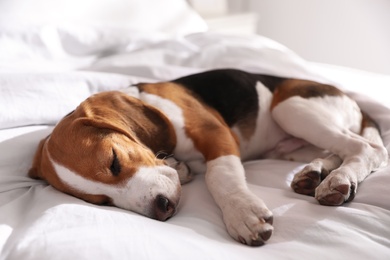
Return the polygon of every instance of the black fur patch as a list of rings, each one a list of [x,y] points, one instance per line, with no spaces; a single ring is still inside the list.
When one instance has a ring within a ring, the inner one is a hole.
[[[206,104],[216,109],[222,116],[227,124],[231,126],[235,124],[240,120],[250,115],[258,114],[259,107],[258,94],[256,90],[256,84],[259,80],[272,92],[274,91],[275,87],[285,80],[284,78],[275,77],[266,75],[249,73],[244,71],[233,69],[219,69],[191,75],[174,80],[172,81],[179,84],[190,90],[200,97]]]

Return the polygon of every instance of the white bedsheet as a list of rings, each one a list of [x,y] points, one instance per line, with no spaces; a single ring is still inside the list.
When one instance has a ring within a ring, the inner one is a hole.
[[[274,214],[274,234],[264,247],[253,248],[242,245],[230,238],[225,229],[220,212],[206,189],[203,175],[197,175],[194,181],[184,186],[178,213],[166,222],[155,221],[134,213],[112,207],[96,206],[59,192],[42,181],[29,179],[27,175],[38,141],[51,132],[52,125],[90,94],[100,91],[122,88],[139,81],[166,80],[191,73],[213,68],[234,67],[256,72],[312,79],[333,83],[350,92],[358,101],[362,108],[378,122],[387,148],[390,149],[390,102],[387,97],[387,89],[390,85],[390,77],[338,67],[306,62],[286,48],[268,39],[258,36],[232,36],[204,33],[173,37],[135,32],[119,26],[109,28],[92,26],[88,27],[35,26],[34,28],[3,26],[0,31],[0,259],[375,259],[390,259],[390,166],[371,174],[360,186],[354,201],[339,207],[320,206],[314,198],[294,193],[289,186],[293,175],[302,167],[302,163],[273,160],[252,161],[244,163],[250,189],[265,201]]]

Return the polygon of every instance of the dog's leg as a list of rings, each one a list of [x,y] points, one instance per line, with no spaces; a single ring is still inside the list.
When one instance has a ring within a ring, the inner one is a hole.
[[[209,190],[222,211],[225,224],[229,233],[233,238],[242,243],[254,246],[262,245],[265,241],[269,239],[273,230],[272,224],[273,220],[272,214],[263,201],[251,192],[248,188],[245,179],[245,173],[239,157],[235,155],[226,155],[207,162],[206,182]]]
[[[361,142],[357,141],[359,150],[351,150],[353,155],[345,158],[341,166],[330,173],[320,185],[316,188],[315,195],[316,199],[323,205],[339,205],[345,202],[351,201],[355,196],[357,189],[357,185],[367,177],[371,172],[387,165],[388,159],[388,154],[386,149],[383,144],[379,131],[375,124],[366,116],[363,119],[363,128],[360,135],[352,135]]]
[[[235,239],[240,242],[248,245],[257,246],[261,245],[270,238],[273,230],[272,223],[273,219],[271,211],[267,208],[263,201],[250,191],[245,180],[245,172],[240,157],[239,146],[237,140],[234,135],[228,127],[214,116],[204,114],[203,118],[198,123],[187,130],[187,132],[193,141],[197,150],[202,153],[206,162],[206,174],[205,176],[206,184],[215,201],[222,211],[223,219],[229,234]],[[203,131],[207,128],[207,132]]]
[[[313,196],[315,195],[315,190],[324,178],[325,179],[329,174],[329,173],[340,166],[342,162],[341,158],[338,155],[332,154],[325,158],[318,158],[314,160],[304,167],[300,172],[295,175],[293,180],[291,186],[295,192],[302,194]]]
[[[283,101],[273,108],[272,114],[275,120],[286,132],[296,137],[301,138],[316,146],[329,151],[338,156],[341,160],[334,156],[322,161],[314,161],[305,173],[301,173],[297,176],[294,184],[303,187],[307,193],[311,193],[320,180],[318,173],[313,173],[312,169],[320,170],[320,167],[328,167],[328,172],[333,169],[318,186],[315,191],[315,197],[323,205],[339,205],[347,201],[352,200],[356,192],[358,183],[362,181],[373,171],[387,163],[388,155],[381,141],[378,130],[371,125],[365,128],[361,136],[355,133],[361,130],[362,115],[355,102],[344,95],[330,96],[325,97],[305,98],[294,96]]]
[[[252,246],[261,245],[270,238],[273,230],[272,223],[272,213],[265,205],[263,201],[251,192],[246,184],[244,167],[241,162],[238,140],[218,112],[201,102],[185,89],[178,85],[170,83],[165,83],[156,88],[151,84],[142,86],[142,99],[156,106],[169,115],[177,137],[176,154],[181,155],[180,160],[204,160],[206,164],[206,172],[205,176],[206,184],[211,194],[222,211],[223,219],[229,234],[238,241]],[[152,94],[158,92],[158,96]]]

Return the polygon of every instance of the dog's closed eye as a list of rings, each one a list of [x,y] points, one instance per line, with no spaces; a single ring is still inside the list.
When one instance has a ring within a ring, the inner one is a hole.
[[[113,158],[110,168],[110,170],[114,176],[118,176],[121,170],[121,166],[118,158],[116,153],[114,149],[113,150]]]

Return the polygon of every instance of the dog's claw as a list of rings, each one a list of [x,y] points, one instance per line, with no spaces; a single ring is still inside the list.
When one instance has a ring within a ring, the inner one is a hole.
[[[272,234],[272,229],[258,234],[253,238],[250,241],[249,245],[252,246],[261,246],[265,244],[265,241],[269,240]],[[237,240],[243,244],[247,245],[247,241],[241,236],[239,235]]]
[[[270,224],[271,226],[273,223],[273,216],[271,215],[270,217],[264,218],[265,222]]]
[[[222,207],[225,224],[230,235],[239,242],[251,246],[259,246],[264,245],[266,241],[270,239],[273,231],[272,222],[273,224],[273,216],[262,201],[254,194],[245,192],[243,193],[233,195],[229,200],[229,207]],[[246,202],[246,206],[244,206]]]
[[[238,241],[245,245],[246,245],[246,241],[243,237],[239,235],[238,237]]]
[[[264,245],[264,241],[257,239],[259,240],[252,240],[250,245],[253,246],[260,246]]]
[[[252,238],[249,245],[252,246],[261,246],[265,244],[265,241],[269,240],[272,234],[273,230],[274,229],[270,229],[263,232],[258,233],[254,238]],[[246,242],[245,243],[246,245]]]
[[[260,234],[260,236],[264,242],[265,241],[269,240],[269,238],[270,238],[272,234],[272,230],[268,230]]]
[[[345,201],[348,202],[349,202],[353,200],[356,194],[356,184],[352,182],[350,188],[349,198]]]

